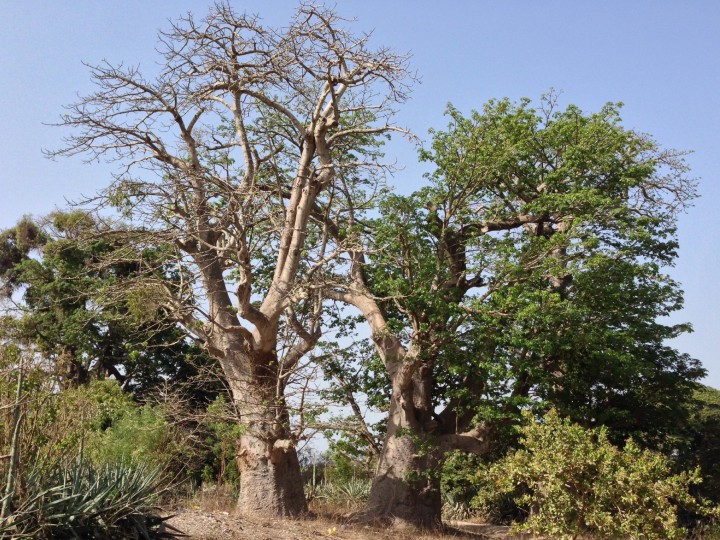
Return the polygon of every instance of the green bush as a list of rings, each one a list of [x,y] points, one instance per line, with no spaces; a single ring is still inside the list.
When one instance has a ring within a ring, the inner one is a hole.
[[[695,392],[691,408],[690,422],[687,427],[692,435],[690,445],[681,452],[679,457],[681,463],[688,467],[695,466],[700,467],[703,478],[703,482],[698,491],[716,504],[720,504],[720,450],[720,390],[705,386],[701,386]]]
[[[356,479],[370,480],[376,467],[376,461],[369,445],[360,437],[347,433],[341,433],[339,437],[329,439],[329,448],[325,455],[323,475],[328,482],[343,484]]]
[[[475,486],[474,495],[471,499],[469,505],[474,515],[481,518],[485,522],[495,524],[508,525],[523,518],[528,514],[519,505],[519,501],[526,490],[524,486],[518,485],[513,489],[498,489],[498,483],[495,477],[493,466],[482,463],[475,470]]]
[[[515,526],[517,530],[557,538],[576,538],[581,535],[585,537],[663,539],[684,537],[688,532],[678,525],[677,506],[695,507],[697,503],[689,493],[689,486],[700,481],[698,470],[673,475],[670,462],[664,455],[640,449],[631,439],[622,451],[609,443],[605,429],[588,430],[563,419],[553,410],[548,413],[542,422],[535,422],[529,414],[522,429],[521,449],[493,465],[488,476],[500,492],[511,493],[520,487],[528,490],[516,501],[529,510],[527,521]]]
[[[470,515],[481,518],[487,523],[507,525],[521,516],[521,512],[515,500],[521,495],[520,488],[512,493],[508,493],[498,490],[489,473],[492,464],[485,458],[459,451],[455,451],[448,454],[443,463],[441,473],[441,480],[443,504],[443,517],[448,520],[465,519]]]
[[[168,398],[161,404],[138,403],[132,395],[123,391],[116,380],[93,380],[89,384],[58,391],[49,374],[38,367],[27,366],[25,381],[25,397],[22,402],[21,468],[32,462],[49,464],[63,462],[69,465],[80,454],[97,465],[122,461],[159,467],[178,480],[188,480],[187,489],[202,482],[235,485],[239,476],[234,458],[241,427],[232,416],[231,406],[222,395],[204,409],[204,403],[197,404],[184,401],[181,396],[176,400]],[[12,416],[16,384],[4,362],[3,351],[0,347],[0,455],[8,454],[13,421]],[[0,482],[6,477],[7,460],[0,460]]]
[[[130,461],[178,470],[183,464],[168,449],[177,435],[166,419],[161,407],[137,404],[131,395],[124,393],[115,380],[99,380],[87,385],[61,392],[48,407],[47,415],[55,435],[46,442],[52,447],[45,449],[44,453],[55,456],[64,454],[74,456],[80,451],[97,464]]]
[[[120,460],[152,464],[158,466],[168,466],[175,456],[167,451],[173,438],[173,431],[159,408],[146,405],[142,407],[137,407],[127,412],[115,420],[106,430],[93,432],[86,443],[86,447],[90,455],[99,463],[105,463]]]

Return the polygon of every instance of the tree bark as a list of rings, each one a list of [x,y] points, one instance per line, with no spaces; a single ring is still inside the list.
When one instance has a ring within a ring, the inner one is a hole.
[[[397,527],[437,528],[441,526],[441,499],[439,469],[440,455],[432,433],[435,426],[430,417],[428,394],[422,391],[432,373],[423,366],[413,372],[411,380],[407,380],[400,368],[393,380],[393,394],[390,406],[388,429],[367,505],[362,517],[389,522]]]
[[[386,437],[383,449],[364,514],[368,517],[387,521],[398,527],[439,528],[442,523],[441,512],[442,508],[438,462],[434,448],[418,447],[418,440],[427,444],[427,438],[422,434],[396,434]]]
[[[289,413],[284,397],[284,387],[277,369],[278,363],[274,353],[250,352],[234,350],[226,354],[222,362],[225,373],[230,375],[228,379],[243,433],[239,440],[237,460],[240,477],[240,490],[237,508],[239,513],[256,515],[297,516],[307,512],[307,507],[299,462],[294,441],[289,428]]]
[[[307,512],[307,507],[299,463],[295,447],[282,440],[272,442],[263,440],[253,435],[243,435],[240,440],[238,462],[240,473],[240,493],[237,508],[241,514],[265,514],[290,517],[301,515]]]

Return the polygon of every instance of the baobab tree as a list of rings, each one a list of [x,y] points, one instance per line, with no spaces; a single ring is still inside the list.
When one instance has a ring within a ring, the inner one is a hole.
[[[339,251],[331,247],[320,216],[340,218],[347,208],[337,204],[336,192],[351,194],[358,208],[369,203],[362,185],[368,168],[382,172],[378,150],[379,138],[400,129],[393,125],[394,105],[405,100],[408,89],[407,57],[385,48],[370,49],[368,34],[355,35],[346,29],[347,23],[331,10],[303,3],[286,27],[265,27],[257,16],[239,15],[221,2],[202,21],[188,14],[160,35],[161,70],[146,79],[139,68],[104,63],[88,66],[97,90],[69,106],[59,125],[72,129],[65,145],[51,156],[81,155],[89,160],[106,159],[120,164],[114,181],[93,200],[99,206],[113,206],[131,221],[121,232],[137,253],[144,243],[166,246],[167,257],[174,262],[177,274],[175,281],[126,280],[120,290],[161,307],[195,337],[222,366],[244,429],[237,452],[241,476],[239,511],[293,516],[307,510],[295,446],[298,435],[291,428],[283,389],[293,368],[315,345],[321,334],[323,305],[322,290],[306,286]]]
[[[448,131],[434,131],[432,147],[421,155],[437,166],[429,185],[409,196],[387,197],[364,250],[350,250],[348,270],[327,283],[325,296],[356,307],[365,318],[383,368],[376,382],[377,391],[389,384],[387,430],[365,513],[403,524],[434,526],[442,519],[439,468],[448,452],[458,450],[482,456],[497,447],[500,430],[525,407],[544,399],[564,402],[563,410],[585,421],[628,405],[634,414],[656,414],[669,408],[641,389],[654,388],[663,395],[683,396],[703,373],[697,362],[662,344],[683,329],[655,322],[680,306],[681,290],[660,270],[676,257],[675,219],[694,196],[694,183],[687,176],[681,153],[665,150],[648,137],[621,127],[618,107],[610,103],[596,114],[585,114],[574,106],[559,111],[553,96],[547,96],[536,111],[526,99],[516,105],[507,100],[492,101],[467,118],[452,108]],[[328,228],[342,238],[343,226]]]

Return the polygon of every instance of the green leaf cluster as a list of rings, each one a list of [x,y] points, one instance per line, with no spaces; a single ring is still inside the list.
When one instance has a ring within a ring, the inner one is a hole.
[[[202,473],[202,480],[207,483],[227,484],[234,485],[239,481],[239,474],[236,459],[238,441],[246,429],[236,421],[231,420],[233,416],[231,405],[223,394],[219,394],[208,406],[202,421],[202,427],[206,433],[203,445],[209,450]]]
[[[712,501],[716,504],[720,504],[720,462],[718,458],[720,454],[720,390],[705,386],[701,386],[694,392],[693,399],[688,405],[689,411],[689,420],[685,426],[687,432],[688,444],[681,449],[677,456],[677,468],[689,468],[700,467],[703,482],[696,488],[697,493],[703,497]]]
[[[169,424],[161,407],[137,404],[131,395],[123,392],[115,380],[92,381],[89,385],[67,390],[49,398],[42,409],[44,429],[38,433],[46,433],[35,441],[35,451],[49,458],[49,462],[81,453],[96,464],[120,462],[142,463],[179,470],[184,466],[182,452],[173,445],[180,435]]]
[[[87,383],[91,379],[111,376],[125,383],[124,387],[140,395],[169,380],[186,380],[196,372],[194,364],[207,362],[207,358],[165,317],[161,307],[165,298],[165,288],[173,286],[175,270],[166,263],[165,247],[158,245],[141,250],[114,236],[118,231],[109,230],[99,234],[98,225],[86,212],[55,212],[43,220],[32,221],[25,217],[14,227],[3,232],[4,246],[0,251],[0,281],[7,294],[21,300],[19,316],[4,319],[1,336],[33,347],[54,365],[54,373],[63,387]]]

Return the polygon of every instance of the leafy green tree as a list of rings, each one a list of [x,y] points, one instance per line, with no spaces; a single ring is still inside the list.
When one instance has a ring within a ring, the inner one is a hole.
[[[440,521],[439,479],[433,473],[450,449],[486,455],[513,438],[507,426],[517,421],[520,409],[552,403],[588,423],[614,423],[618,438],[639,431],[643,439],[659,441],[683,414],[682,395],[703,372],[698,363],[662,343],[687,328],[657,324],[656,318],[680,308],[681,295],[676,284],[661,272],[676,257],[675,217],[695,194],[680,153],[664,150],[649,137],[621,127],[618,105],[609,104],[596,113],[587,115],[573,105],[560,111],[551,95],[536,109],[528,102],[492,101],[467,118],[451,107],[449,130],[435,132],[432,147],[421,155],[436,165],[430,185],[407,197],[389,196],[384,203],[366,254],[351,252],[352,267],[337,282],[328,296],[355,306],[366,318],[385,373],[376,380],[378,390],[389,379],[391,388],[386,436],[367,512],[427,526]],[[679,402],[660,401],[667,392]]]
[[[0,280],[10,307],[3,328],[4,335],[21,343],[30,344],[53,365],[55,374],[62,387],[70,387],[111,376],[118,380],[125,389],[141,396],[164,384],[190,380],[208,359],[173,323],[144,299],[129,294],[122,299],[109,298],[105,291],[143,271],[140,265],[130,261],[132,251],[128,245],[106,240],[83,240],[96,231],[98,225],[85,211],[57,212],[37,222],[24,217],[15,227],[2,232],[3,246]],[[156,246],[145,250],[142,255],[145,261],[163,261],[163,247]],[[121,254],[125,260],[106,266],[96,266],[92,263],[112,254]],[[158,273],[170,282],[173,278],[172,269],[159,265]],[[207,392],[215,393],[216,389],[198,387],[196,398],[202,402]]]
[[[509,405],[508,396],[512,397],[518,406],[527,403],[539,408],[551,404],[565,415],[586,426],[603,425],[608,427],[611,439],[618,444],[631,436],[642,444],[671,454],[684,444],[684,425],[688,419],[687,406],[697,381],[704,373],[699,362],[666,345],[666,341],[689,329],[686,325],[667,325],[656,320],[682,307],[682,293],[677,284],[661,272],[658,261],[644,255],[651,252],[643,244],[622,251],[610,249],[575,254],[576,259],[565,275],[571,281],[561,292],[554,291],[542,277],[530,278],[498,290],[481,308],[492,315],[483,317],[480,332],[492,344],[493,361],[505,370],[505,381],[499,381],[500,401]]]

